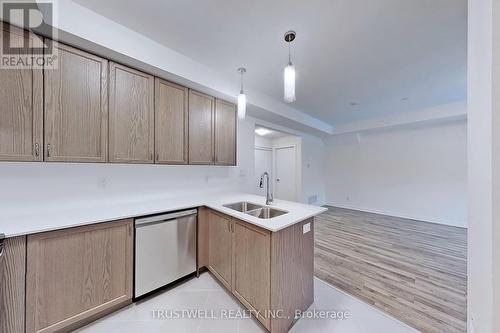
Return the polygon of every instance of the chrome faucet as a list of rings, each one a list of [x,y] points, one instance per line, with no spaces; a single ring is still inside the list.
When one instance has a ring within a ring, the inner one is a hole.
[[[260,180],[259,187],[262,188],[263,188],[264,177],[267,177],[267,181],[266,196],[266,205],[268,205],[273,202],[273,196],[270,192],[269,176],[268,172],[264,172],[261,177]]]

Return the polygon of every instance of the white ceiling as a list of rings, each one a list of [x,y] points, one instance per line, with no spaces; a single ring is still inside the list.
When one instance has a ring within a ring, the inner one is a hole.
[[[277,100],[282,100],[282,83],[283,69],[287,61],[287,48],[283,38],[284,32],[293,28],[297,33],[297,38],[292,47],[293,61],[297,70],[297,100],[292,107],[334,125],[392,114],[466,99],[466,58],[467,0],[298,0],[276,1],[263,0],[243,1],[221,0],[144,0],[140,1],[122,0],[75,0],[75,2],[138,32],[211,68],[225,76],[234,76],[234,85],[240,84],[236,68],[246,66],[245,84],[248,88],[264,93]]]

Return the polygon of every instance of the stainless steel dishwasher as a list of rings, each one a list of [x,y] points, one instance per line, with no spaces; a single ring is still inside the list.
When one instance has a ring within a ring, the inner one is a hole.
[[[134,297],[137,298],[179,279],[196,271],[196,242],[197,208],[183,211],[136,219],[135,224],[136,233],[135,248],[135,288]]]

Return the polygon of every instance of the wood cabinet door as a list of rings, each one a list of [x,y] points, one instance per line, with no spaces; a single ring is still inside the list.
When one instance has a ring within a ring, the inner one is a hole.
[[[130,303],[132,298],[133,240],[133,219],[123,220],[43,233],[28,236],[27,243],[26,320],[26,333],[69,331],[109,311]]]
[[[236,165],[236,143],[237,139],[236,132],[237,125],[236,116],[236,108],[234,104],[218,99],[216,99],[215,116],[215,165]]]
[[[166,164],[188,164],[188,88],[163,80],[155,78],[155,163]]]
[[[214,98],[210,96],[191,90],[189,90],[189,164],[214,164]]]
[[[153,163],[154,139],[154,77],[144,73],[113,62],[111,62],[109,78],[110,82],[109,97],[109,162],[136,163]]]
[[[46,161],[101,162],[107,161],[108,131],[107,72],[108,62],[104,59],[65,45],[46,39],[46,44],[52,44],[58,53],[57,69],[48,68],[44,69],[44,115],[45,133],[44,152]]]
[[[209,269],[222,283],[228,290],[231,290],[232,280],[232,234],[231,230],[232,226],[232,222],[230,218],[217,213],[213,211],[209,211],[208,215],[209,253]]]
[[[258,311],[257,318],[266,328],[270,329],[270,318],[264,313],[270,309],[271,295],[271,255],[270,251],[271,245],[271,235],[269,231],[253,226],[247,223],[234,220],[233,245],[233,267],[232,292],[248,309]]]
[[[43,136],[43,104],[42,93],[43,89],[42,70],[33,68],[23,69],[8,69],[2,68],[0,78],[0,160],[21,161],[40,161],[44,158],[42,154]],[[9,33],[11,46],[22,47],[26,42],[31,45],[38,46],[43,43],[37,36],[12,26],[0,22],[1,34]]]
[[[26,236],[9,238],[4,241],[3,253],[0,250],[0,332],[11,333],[24,333],[25,321],[25,295],[26,253]]]

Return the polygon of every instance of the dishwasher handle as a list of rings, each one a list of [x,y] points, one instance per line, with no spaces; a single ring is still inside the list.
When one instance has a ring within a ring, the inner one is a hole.
[[[136,218],[135,223],[136,227],[143,225],[148,224],[164,221],[166,221],[197,214],[197,209],[190,209],[192,210],[188,210],[177,212],[164,214],[148,217],[137,219]]]

